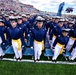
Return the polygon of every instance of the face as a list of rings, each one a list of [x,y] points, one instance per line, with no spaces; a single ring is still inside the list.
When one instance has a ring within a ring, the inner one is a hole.
[[[58,25],[60,27],[64,26],[63,25],[63,22],[59,22]]]
[[[11,23],[11,25],[13,28],[17,26],[17,22],[13,21],[9,22]]]
[[[59,19],[57,19],[56,18],[55,23],[58,23]]]
[[[16,21],[19,23],[17,24],[22,24],[22,20],[20,19]]]
[[[41,28],[43,24],[43,22],[37,22],[38,29],[39,28]]]
[[[3,17],[1,16],[0,16],[1,19]]]
[[[64,24],[67,24],[67,22],[64,22]]]
[[[12,14],[11,12],[10,16],[14,16],[13,12]]]
[[[74,24],[69,24],[69,27],[72,27],[73,25]]]
[[[0,26],[3,26],[4,25],[1,21],[0,24]]]
[[[56,20],[53,18],[52,21],[53,22]]]
[[[63,37],[64,36],[67,36],[69,34],[66,32],[62,32]]]
[[[52,22],[52,19],[50,19],[50,22]]]
[[[29,13],[27,16],[26,14],[27,18],[31,18],[30,17]]]
[[[5,17],[7,21],[8,19],[9,21],[9,17]]]
[[[23,21],[27,21],[27,18],[23,17],[22,19]]]

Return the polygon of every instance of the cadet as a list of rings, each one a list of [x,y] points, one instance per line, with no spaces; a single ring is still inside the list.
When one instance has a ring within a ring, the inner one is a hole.
[[[12,27],[10,28],[8,28],[8,34],[9,38],[8,36],[10,42],[11,42],[13,49],[15,53],[15,56],[17,61],[22,59],[22,47],[25,46],[24,38],[23,34],[22,29],[17,26],[17,18],[12,16],[10,18],[10,22]]]
[[[2,59],[4,55],[4,53],[2,49],[1,44],[5,44],[5,41],[6,37],[4,36],[6,32],[6,27],[4,26],[4,22],[1,18],[0,20],[0,58]]]
[[[70,61],[73,61],[76,57],[76,42],[75,40],[73,47],[73,51],[72,49],[71,56],[69,58]]]
[[[24,26],[22,22],[22,17],[21,16],[17,16],[17,21],[19,29],[20,28],[22,28],[23,32],[25,38],[27,38],[28,31],[25,24]]]
[[[9,16],[14,16],[14,11],[10,11],[9,14]]]
[[[70,36],[68,43],[66,47],[67,50],[70,51],[76,39],[76,28],[72,29],[73,25],[73,22],[70,22],[71,28],[70,27],[71,30],[69,32],[69,38]]]
[[[53,44],[53,50],[54,48],[53,52],[54,50],[54,56],[52,57],[52,61],[56,61],[56,60],[60,53],[62,53],[65,48],[66,50],[66,45],[69,39],[68,35],[67,37],[68,33],[68,30],[67,29],[63,29],[62,32],[62,34],[58,36],[57,37],[55,40]]]
[[[46,36],[46,32],[44,28],[42,27],[43,23],[43,19],[44,20],[42,17],[38,19],[37,22],[37,28],[32,31],[34,43],[34,57],[35,57],[34,61],[36,62],[38,60],[39,62],[40,58],[40,57],[42,53],[43,41],[44,41]]]
[[[4,21],[5,26],[10,27],[11,27],[10,20],[9,19],[9,15],[6,15],[5,13],[5,23]]]
[[[52,20],[53,21],[48,23],[49,31],[49,36],[54,27],[58,26],[59,17],[53,17],[55,20],[54,21]]]
[[[50,43],[51,49],[53,44],[53,43],[57,36],[62,34],[63,25],[63,21],[65,20],[61,19],[58,23],[58,26],[54,27],[54,28],[51,33],[50,36]]]
[[[30,27],[27,16],[24,14],[22,14],[22,23],[25,27],[26,25],[26,27],[29,33],[30,30]]]
[[[68,19],[65,19],[63,26],[64,28],[68,28]]]
[[[73,26],[74,22],[69,22],[68,25],[68,27],[70,30],[73,29],[74,25]]]

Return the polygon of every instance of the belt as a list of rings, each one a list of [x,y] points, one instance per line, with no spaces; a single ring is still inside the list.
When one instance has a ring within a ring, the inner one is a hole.
[[[53,35],[54,38],[57,38],[55,37],[57,36]]]
[[[57,45],[63,47],[61,46],[65,46],[59,43],[57,43]]]
[[[40,42],[35,40],[33,41],[38,44],[42,44],[44,42],[42,41]]]
[[[61,51],[60,52],[61,55],[64,51],[64,46],[66,46],[59,43],[56,44],[61,47],[62,47]]]
[[[12,39],[13,42],[17,42],[18,44],[18,48],[16,49],[20,50],[21,48],[21,40],[20,39],[16,40]]]
[[[4,33],[4,36],[6,40],[6,33]]]
[[[76,38],[70,37],[72,40],[76,40]]]
[[[39,41],[34,40],[34,42],[38,44],[42,44],[42,50],[44,50],[44,41],[39,42]]]
[[[23,33],[24,37],[26,36],[25,32],[24,35]]]

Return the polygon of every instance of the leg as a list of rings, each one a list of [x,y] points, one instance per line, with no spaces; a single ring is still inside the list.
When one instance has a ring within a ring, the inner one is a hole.
[[[21,60],[22,58],[22,50],[19,50],[18,53]]]
[[[74,48],[71,54],[72,55],[70,59],[70,60],[74,60],[76,57],[76,48]]]
[[[0,56],[4,56],[4,53],[1,47],[0,48]]]
[[[61,46],[60,48],[57,44],[54,51],[54,57],[53,55],[52,60],[56,60],[60,53],[61,49]]]
[[[66,48],[69,52],[72,47],[74,43],[74,42],[75,41],[70,38],[68,43],[66,47]]]
[[[20,46],[20,50],[17,49],[20,60],[22,59],[22,52],[21,45],[21,41],[19,41]],[[18,44],[17,42],[17,46],[18,48]]]
[[[17,48],[17,43],[16,42],[12,42],[13,50],[14,50],[16,59],[20,58],[19,57],[18,51]]]
[[[54,36],[52,39],[52,43],[50,45],[52,49],[53,45],[53,44],[56,38]]]
[[[37,52],[38,48],[35,42],[34,43],[34,60],[37,60]]]
[[[37,59],[40,60],[40,57],[42,53],[42,44],[39,44],[38,47],[38,53],[37,51],[38,55]]]
[[[4,56],[4,53],[1,47],[0,45],[0,55],[0,56]],[[0,44],[1,46],[2,41],[1,36],[0,39]]]

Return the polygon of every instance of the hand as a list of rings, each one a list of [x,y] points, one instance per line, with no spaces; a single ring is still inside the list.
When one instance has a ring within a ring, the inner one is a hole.
[[[31,46],[31,49],[33,49],[33,46]]]
[[[56,47],[52,47],[52,50],[56,49],[54,48]]]
[[[24,50],[26,48],[25,45],[22,45],[22,50]]]
[[[27,35],[30,36],[30,34]]]

